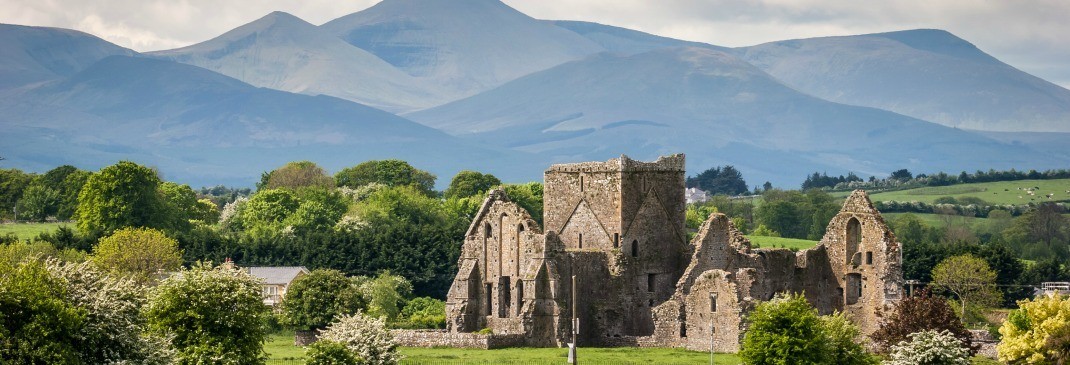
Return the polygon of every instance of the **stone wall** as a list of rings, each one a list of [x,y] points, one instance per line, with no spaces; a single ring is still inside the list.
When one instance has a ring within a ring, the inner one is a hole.
[[[452,333],[445,330],[391,330],[391,333],[401,346],[410,347],[447,347],[462,348],[491,349],[526,346],[526,337],[521,334],[491,334],[469,333]]]

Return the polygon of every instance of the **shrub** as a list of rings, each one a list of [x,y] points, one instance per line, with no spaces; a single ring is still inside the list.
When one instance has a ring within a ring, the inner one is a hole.
[[[1070,297],[1062,296],[1048,296],[1032,300],[1019,301],[1019,309],[1012,312],[999,330],[1002,340],[997,346],[999,360],[1008,363],[1049,363],[1064,364],[1070,360]]]
[[[925,289],[915,296],[909,297],[899,301],[891,311],[883,317],[880,328],[870,336],[882,352],[886,353],[890,351],[893,345],[909,340],[911,334],[927,330],[938,331],[946,331],[953,334],[973,355],[980,347],[972,345],[972,337],[946,299],[931,295],[929,290]]]
[[[309,330],[322,329],[339,315],[354,313],[362,308],[363,304],[359,293],[351,281],[340,272],[336,270],[324,269],[316,269],[305,275],[301,276],[292,283],[282,304],[282,312],[287,324],[302,330]]]
[[[401,315],[402,322],[398,323],[396,327],[406,328],[427,329],[440,329],[445,328],[445,305],[444,301],[428,297],[419,297],[409,301],[402,310]]]
[[[331,341],[343,344],[370,365],[393,365],[398,363],[402,357],[397,351],[398,344],[386,328],[383,319],[370,317],[359,313],[352,315],[343,315],[321,332],[319,337],[320,341]]]
[[[334,341],[321,340],[314,343],[307,348],[305,365],[362,365],[364,363],[357,353],[348,348],[345,344]]]
[[[748,317],[750,328],[746,333],[739,354],[744,363],[761,365],[768,364],[824,364],[828,362],[827,344],[821,320],[816,312],[801,295],[779,295],[770,301],[758,304]]]
[[[887,365],[970,365],[969,350],[962,345],[961,341],[948,331],[923,331],[909,335],[911,340],[902,342],[892,347],[890,359],[883,364]]]

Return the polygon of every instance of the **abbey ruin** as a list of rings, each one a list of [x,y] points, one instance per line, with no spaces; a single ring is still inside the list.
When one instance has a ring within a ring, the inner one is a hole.
[[[847,198],[841,211],[830,221],[826,234],[817,247],[797,252],[784,249],[755,249],[724,214],[712,214],[689,243],[685,223],[685,172],[683,155],[672,155],[647,163],[622,157],[608,161],[553,165],[545,173],[543,227],[501,191],[492,191],[482,205],[467,232],[459,261],[459,269],[447,299],[447,328],[455,335],[489,328],[495,335],[510,336],[513,345],[560,347],[571,341],[574,310],[579,323],[578,344],[585,346],[655,346],[736,352],[746,328],[745,316],[760,301],[770,300],[777,292],[802,292],[822,315],[842,310],[867,334],[878,328],[878,314],[901,297],[902,280],[900,245],[864,192],[856,191]],[[576,298],[572,298],[572,276],[576,276]]]

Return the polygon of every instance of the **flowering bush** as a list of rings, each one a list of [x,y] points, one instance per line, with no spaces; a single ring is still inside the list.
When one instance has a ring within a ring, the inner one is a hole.
[[[362,365],[363,361],[355,352],[351,350],[344,344],[333,341],[320,340],[309,346],[306,351],[306,365]]]
[[[319,337],[320,341],[331,341],[343,344],[367,364],[374,365],[393,365],[398,363],[402,357],[397,351],[398,344],[385,326],[383,318],[375,318],[366,316],[361,313],[351,315],[344,315],[339,317],[322,332]]]
[[[890,360],[883,363],[887,365],[969,365],[969,351],[955,335],[945,330],[940,332],[932,331],[924,331],[916,333],[910,335],[911,340],[901,342],[897,345],[893,346],[890,355]]]
[[[1052,295],[1019,302],[1020,309],[1013,311],[999,329],[1003,339],[997,346],[999,360],[1008,363],[1066,363],[1070,358],[1070,297]]]

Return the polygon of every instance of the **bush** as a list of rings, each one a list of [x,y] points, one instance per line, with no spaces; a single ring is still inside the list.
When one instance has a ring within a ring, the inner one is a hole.
[[[342,343],[333,341],[321,340],[309,346],[306,351],[306,365],[362,365],[364,363],[357,353],[351,350]]]
[[[419,297],[409,301],[402,310],[401,315],[401,321],[394,326],[400,328],[423,329],[440,329],[445,328],[445,305],[444,301],[428,297]]]
[[[855,340],[860,330],[841,313],[821,318],[801,294],[790,295],[777,295],[773,300],[759,304],[751,313],[748,318],[750,328],[745,335],[741,348],[740,357],[745,364],[840,364],[853,365],[874,364],[875,360]]]
[[[367,363],[371,365],[391,365],[398,364],[402,357],[397,351],[398,344],[386,328],[384,319],[369,317],[358,313],[353,315],[343,315],[321,332],[319,337],[320,341],[331,341],[343,344]]]
[[[359,293],[351,281],[340,272],[336,270],[324,269],[317,269],[296,279],[287,290],[287,294],[282,304],[282,311],[286,324],[302,330],[311,330],[322,329],[339,315],[355,313],[364,307]]]
[[[973,355],[980,347],[972,345],[972,337],[948,302],[944,298],[931,295],[930,290],[926,289],[921,291],[918,295],[906,298],[898,302],[888,315],[884,316],[879,329],[870,336],[881,351],[885,353],[891,351],[892,346],[910,339],[910,335],[927,330],[932,331],[947,331],[956,337]]]
[[[1070,297],[1055,295],[1019,302],[1019,309],[1012,312],[999,330],[1002,340],[997,346],[999,360],[1008,363],[1047,363],[1064,364],[1070,360]]]
[[[887,365],[970,365],[970,357],[969,350],[962,345],[961,341],[948,331],[923,331],[909,335],[911,340],[902,342],[892,347],[890,359],[883,364]]]

